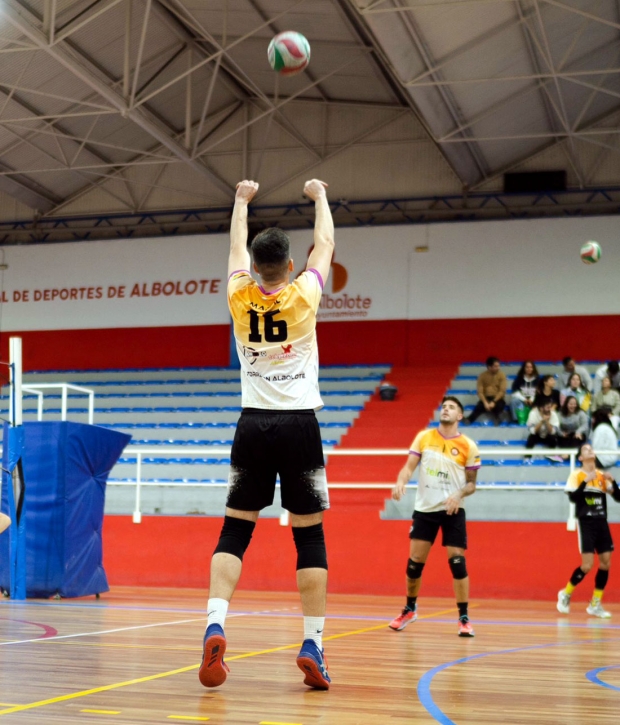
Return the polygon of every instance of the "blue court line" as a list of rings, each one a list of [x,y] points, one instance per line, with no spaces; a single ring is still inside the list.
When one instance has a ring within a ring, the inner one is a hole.
[[[543,644],[482,653],[441,664],[423,674],[418,683],[417,692],[420,702],[430,715],[441,725],[458,725],[445,714],[434,701],[431,692],[431,684],[435,675],[453,666],[467,663],[471,661],[490,656],[510,654],[526,651],[556,647],[589,644],[598,644],[602,642],[619,641],[615,638],[583,640],[567,642]],[[619,689],[601,682],[597,683],[613,689]]]
[[[586,678],[595,684],[603,687],[617,691],[620,691],[620,687],[612,685],[603,681],[599,677],[599,673],[603,672],[610,669],[615,669],[620,668],[620,665],[609,665],[609,666],[597,668],[590,671],[585,674]]]

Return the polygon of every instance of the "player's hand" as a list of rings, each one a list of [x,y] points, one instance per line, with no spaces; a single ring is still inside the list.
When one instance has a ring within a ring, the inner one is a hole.
[[[458,495],[453,494],[447,498],[444,504],[445,509],[448,515],[456,514],[460,507],[461,499]]]
[[[259,183],[249,180],[243,180],[236,185],[235,201],[239,201],[249,203],[257,193],[259,187]]]
[[[495,401],[490,401],[488,405],[490,410],[495,408]]]
[[[400,501],[404,494],[406,485],[407,482],[398,481],[392,490],[392,500]]]
[[[306,181],[304,186],[303,193],[312,200],[316,202],[318,198],[322,196],[326,196],[326,189],[328,184],[317,179],[311,179],[313,180]]]

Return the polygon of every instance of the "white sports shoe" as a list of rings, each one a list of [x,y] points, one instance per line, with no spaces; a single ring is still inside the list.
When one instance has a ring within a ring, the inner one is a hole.
[[[557,610],[561,613],[564,614],[570,614],[570,597],[563,589],[558,592]]]
[[[601,618],[611,618],[611,613],[603,608],[602,603],[598,600],[592,600],[586,609],[587,613],[591,616],[595,616]]]

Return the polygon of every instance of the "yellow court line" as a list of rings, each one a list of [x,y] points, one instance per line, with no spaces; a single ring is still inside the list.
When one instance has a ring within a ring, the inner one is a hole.
[[[172,715],[168,715],[167,718],[169,719],[173,719],[187,721],[207,721],[211,718],[207,717],[195,716]]]
[[[112,715],[121,714],[121,711],[112,710],[92,709],[83,709],[79,711],[85,713],[99,714],[103,714]]]
[[[185,673],[199,668],[201,664],[196,664],[169,671],[121,682],[89,689],[23,705],[16,705],[0,711],[0,716],[33,709],[49,705],[67,701],[136,684],[147,682],[178,674]],[[296,648],[301,646],[301,642],[264,650],[256,651],[234,656],[226,659],[228,662]],[[326,637],[324,641],[332,640],[386,628],[389,625],[385,624],[364,628]],[[443,615],[454,611],[454,607],[449,609],[418,617],[418,619],[429,618]]]
[[[258,724],[261,725],[303,725],[299,723],[290,723],[271,721],[262,721]]]

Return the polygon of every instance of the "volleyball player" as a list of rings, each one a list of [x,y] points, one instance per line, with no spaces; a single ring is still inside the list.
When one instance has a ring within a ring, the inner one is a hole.
[[[422,573],[431,548],[440,529],[442,533],[442,545],[446,548],[459,615],[458,635],[462,637],[474,637],[474,631],[468,616],[469,583],[465,555],[467,547],[466,520],[463,499],[475,492],[477,472],[480,467],[480,458],[476,443],[458,431],[458,424],[463,418],[463,406],[455,396],[445,396],[442,402],[439,428],[420,431],[412,443],[407,462],[400,472],[391,497],[397,501],[402,498],[406,486],[419,464],[420,471],[412,526],[410,530],[410,552],[406,570],[407,582],[406,607],[389,625],[393,630],[400,631],[417,618],[417,598],[420,590]]]
[[[204,687],[214,687],[224,683],[229,669],[223,660],[226,647],[224,625],[228,607],[241,573],[243,555],[249,544],[261,509],[273,503],[276,475],[280,476],[282,506],[291,513],[292,531],[297,553],[297,581],[304,619],[304,640],[296,662],[307,686],[327,690],[330,682],[322,646],[326,602],[327,562],[322,517],[329,504],[320,430],[314,411],[323,405],[319,392],[316,317],[324,283],[329,273],[334,247],[334,227],[323,181],[307,181],[303,193],[315,202],[314,244],[305,271],[289,284],[289,275],[294,271],[288,236],[279,229],[268,229],[258,234],[251,243],[254,270],[261,278],[260,285],[251,277],[247,222],[248,205],[258,190],[258,184],[248,180],[238,183],[231,225],[229,265],[228,302],[233,320],[237,351],[241,365],[242,410],[233,441],[226,512],[223,526],[211,564],[208,619],[199,678]]]
[[[564,614],[570,613],[570,598],[575,588],[592,568],[594,563],[594,553],[598,554],[599,566],[595,577],[594,592],[586,610],[589,615],[604,618],[611,618],[611,614],[602,607],[602,598],[608,579],[612,553],[614,545],[607,519],[607,494],[611,494],[615,501],[620,502],[620,488],[610,474],[596,469],[596,459],[592,446],[587,443],[581,445],[578,458],[582,465],[582,469],[573,471],[569,477],[565,488],[571,502],[575,504],[579,530],[579,548],[581,555],[581,565],[576,568],[565,588],[558,593],[557,610]]]

